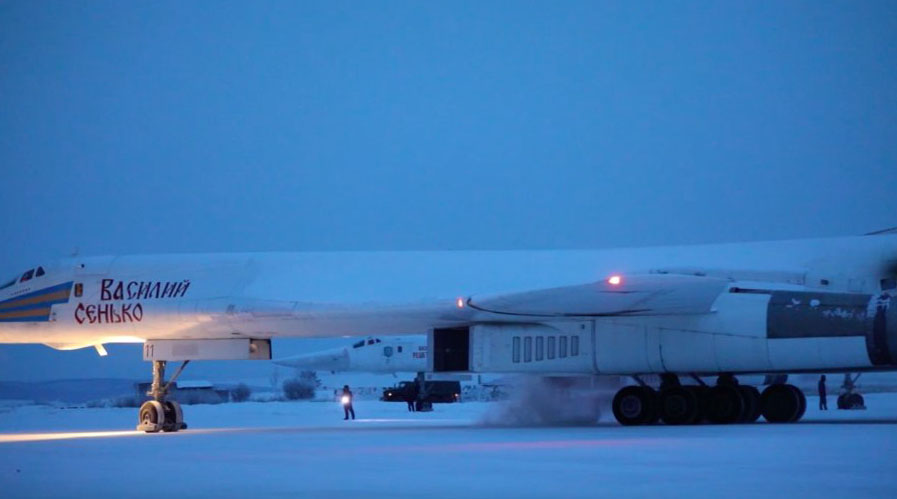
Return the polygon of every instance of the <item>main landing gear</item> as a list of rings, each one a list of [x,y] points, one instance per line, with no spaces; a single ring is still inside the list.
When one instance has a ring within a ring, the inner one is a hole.
[[[150,390],[147,394],[153,399],[143,403],[139,410],[137,430],[152,433],[161,431],[166,432],[174,432],[188,427],[183,420],[183,415],[179,402],[165,400],[170,387],[190,361],[185,361],[178,369],[169,381],[163,386],[166,361],[153,361],[153,378]]]
[[[658,420],[670,425],[683,425],[707,422],[717,424],[750,423],[757,421],[761,415],[769,422],[776,423],[796,422],[802,417],[806,409],[805,395],[795,386],[788,384],[774,384],[767,387],[762,394],[754,386],[740,385],[735,377],[729,374],[719,375],[715,386],[708,386],[695,376],[698,385],[682,385],[675,374],[663,374],[658,391],[636,378],[639,384],[621,388],[613,399],[613,411],[616,418],[622,425],[634,425],[655,424]]]

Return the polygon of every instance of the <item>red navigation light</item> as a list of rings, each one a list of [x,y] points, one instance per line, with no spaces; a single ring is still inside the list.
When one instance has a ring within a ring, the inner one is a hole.
[[[607,280],[608,284],[615,286],[621,285],[622,281],[622,277],[619,275],[611,275]]]

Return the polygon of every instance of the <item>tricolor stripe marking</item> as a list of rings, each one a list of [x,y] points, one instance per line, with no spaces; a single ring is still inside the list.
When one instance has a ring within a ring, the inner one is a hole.
[[[52,305],[69,302],[73,281],[53,286],[0,302],[0,322],[45,322],[49,320]]]

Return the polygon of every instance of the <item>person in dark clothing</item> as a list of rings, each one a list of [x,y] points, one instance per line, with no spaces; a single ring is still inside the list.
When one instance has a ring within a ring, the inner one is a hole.
[[[826,382],[826,376],[822,374],[818,383],[819,405],[819,410],[827,410],[826,389],[825,380]]]
[[[343,420],[348,420],[351,413],[351,419],[355,420],[355,414],[354,409],[352,403],[353,399],[353,395],[348,385],[344,385],[341,399],[344,409],[345,416]]]
[[[405,400],[408,405],[408,411],[412,412],[416,412],[416,402],[418,398],[419,392],[419,388],[418,383],[419,382],[415,381],[406,392],[405,396]]]

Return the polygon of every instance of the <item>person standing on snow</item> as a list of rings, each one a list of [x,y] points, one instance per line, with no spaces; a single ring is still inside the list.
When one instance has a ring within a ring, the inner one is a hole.
[[[418,382],[416,379],[415,382],[411,384],[409,388],[405,394],[405,400],[408,406],[408,411],[412,412],[416,412],[416,404],[419,394],[419,387]]]
[[[826,379],[826,375],[821,375],[820,379],[818,383],[819,405],[819,410],[827,410],[826,389],[825,383]]]
[[[348,420],[350,415],[353,421],[355,418],[355,414],[354,409],[352,404],[353,400],[353,395],[348,385],[344,385],[342,393],[341,401],[343,405],[345,415],[344,420]]]

